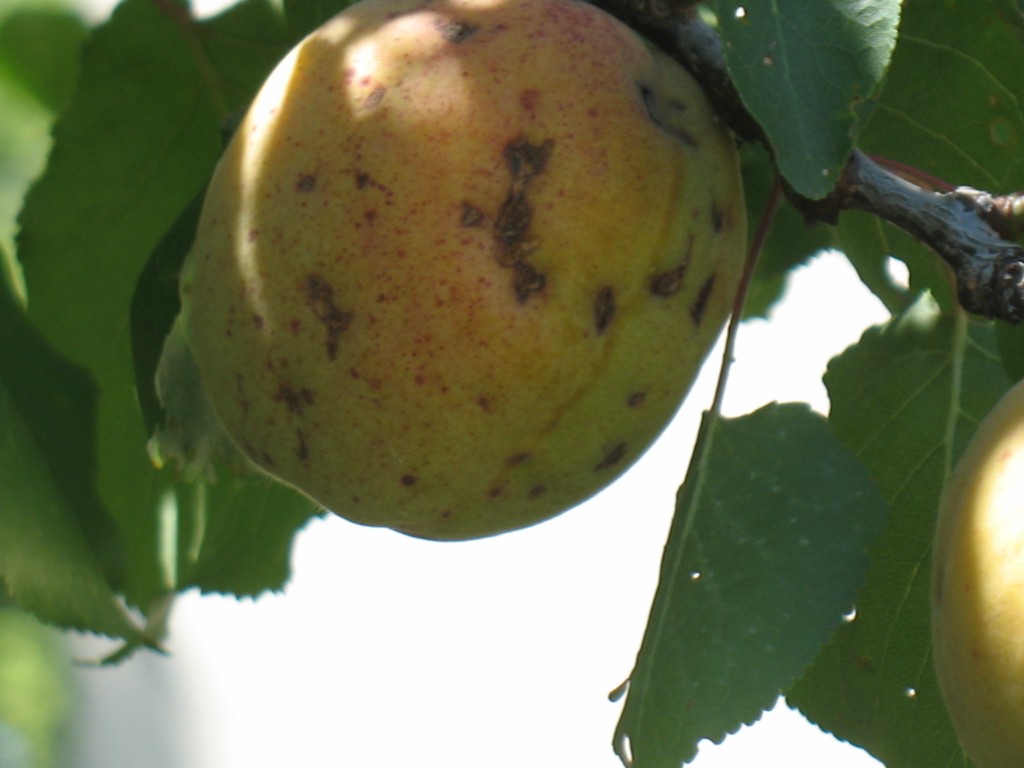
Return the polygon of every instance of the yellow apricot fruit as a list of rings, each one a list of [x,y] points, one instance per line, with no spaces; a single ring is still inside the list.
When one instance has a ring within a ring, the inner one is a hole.
[[[673,416],[731,309],[742,268],[747,226],[735,144],[689,73],[605,12],[578,0],[362,0],[305,38],[272,72],[239,127],[212,178],[182,286],[185,327],[210,401],[231,438],[255,465],[347,519],[433,539],[468,539],[516,529],[553,516],[604,488],[641,455]]]
[[[934,662],[940,689],[963,748],[977,768],[1019,768],[1024,762],[1024,382],[1011,389],[985,418],[972,438],[947,485],[939,515],[933,554],[932,601],[932,631]]]

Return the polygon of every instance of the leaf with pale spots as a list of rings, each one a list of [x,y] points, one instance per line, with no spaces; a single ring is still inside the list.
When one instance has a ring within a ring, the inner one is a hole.
[[[743,724],[756,720],[808,665],[852,605],[867,566],[866,548],[885,522],[886,503],[854,456],[835,439],[825,419],[802,404],[774,404],[734,420],[706,415],[688,476],[679,494],[676,515],[662,564],[661,579],[615,740],[616,750],[636,768],[673,768],[692,758],[702,739],[720,740]]]
[[[883,81],[896,41],[900,10],[900,0],[877,0],[868,4],[858,0],[824,0],[815,3],[802,0],[778,0],[772,3],[741,3],[734,0],[718,0],[711,5],[717,15],[729,72],[745,105],[763,129],[773,149],[780,172],[799,193],[811,198],[822,198],[832,189]]]
[[[825,380],[832,403],[830,421],[838,438],[867,466],[890,505],[890,523],[869,549],[871,568],[857,602],[857,618],[837,632],[813,665],[786,698],[810,720],[839,737],[864,747],[890,768],[965,765],[938,691],[930,650],[930,561],[934,526],[944,482],[977,425],[1009,385],[997,353],[993,329],[940,311],[932,299],[922,299],[904,314],[869,332],[855,345],[831,362]]]

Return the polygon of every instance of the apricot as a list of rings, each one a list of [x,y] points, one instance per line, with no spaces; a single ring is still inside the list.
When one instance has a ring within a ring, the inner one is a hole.
[[[231,438],[255,465],[347,519],[435,539],[472,539],[526,526],[570,508],[610,483],[640,456],[673,416],[730,311],[742,267],[747,227],[735,144],[688,73],[608,14],[577,0],[362,0],[321,26],[286,56],[262,87],[222,158],[209,186],[194,247],[182,278],[185,327],[210,401]]]
[[[984,419],[958,463],[946,489],[939,515],[933,554],[932,625],[934,661],[940,689],[961,744],[977,768],[1019,768],[1024,758],[1024,382],[1011,389]]]

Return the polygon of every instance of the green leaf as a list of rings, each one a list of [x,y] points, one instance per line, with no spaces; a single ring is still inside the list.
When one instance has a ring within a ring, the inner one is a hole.
[[[87,375],[54,353],[30,327],[7,288],[0,283],[0,374],[0,572],[10,594],[21,607],[58,626],[93,631],[127,639],[138,637],[138,631],[120,605],[111,586],[110,577],[117,572],[120,553],[115,529],[97,501],[91,474],[95,390]]]
[[[996,336],[997,344],[1004,369],[1011,380],[1016,381],[1024,378],[1024,325],[1011,326],[1005,323],[1001,323],[996,326]]]
[[[1024,48],[1021,44],[1022,18],[1018,4],[1012,0],[907,0],[903,7],[898,45],[893,55],[884,90],[858,143],[863,150],[880,158],[888,158],[930,174],[951,185],[968,185],[999,194],[1024,188],[1024,109],[1024,79]],[[845,251],[863,274],[890,254],[908,263],[912,295],[931,290],[944,308],[954,307],[948,270],[926,246],[871,216],[852,212],[842,214],[835,246]]]
[[[71,525],[79,528],[108,580],[115,585],[119,581],[123,557],[115,526],[98,499],[95,484],[95,432],[96,388],[89,374],[54,351],[30,323],[7,285],[0,279],[0,326],[5,330],[0,339],[0,381],[6,389],[10,404],[31,436],[33,450],[44,464],[48,473],[53,473],[53,493],[62,498],[72,518]]]
[[[861,0],[777,0],[771,3],[741,3],[734,0],[717,0],[712,3],[724,42],[729,72],[746,107],[764,129],[783,175],[797,191],[809,198],[822,198],[832,189],[853,145],[866,102],[875,96],[884,77],[896,40],[900,0],[876,0],[866,3]]]
[[[21,220],[19,255],[24,267],[32,319],[55,349],[86,370],[97,387],[95,480],[101,502],[117,524],[127,554],[123,590],[130,604],[146,609],[177,585],[167,581],[166,559],[161,550],[160,512],[168,496],[179,494],[175,472],[153,467],[146,450],[148,434],[136,396],[129,316],[137,280],[151,252],[183,208],[207,180],[221,152],[221,126],[227,116],[246,105],[272,67],[294,42],[282,18],[268,4],[252,0],[204,23],[190,19],[183,4],[125,0],[84,47],[81,76],[75,98],[55,129],[55,143],[46,173],[29,193]],[[265,588],[279,587],[280,568],[267,567]],[[290,544],[290,535],[265,544],[276,551]],[[154,335],[143,343],[158,343]]]
[[[809,664],[852,604],[866,567],[865,548],[884,522],[885,505],[859,463],[834,439],[824,419],[802,404],[772,405],[736,420],[706,416],[687,479],[682,488],[661,571],[661,579],[615,741],[616,751],[634,768],[673,768],[692,758],[701,739],[720,740],[743,724],[756,720]]]
[[[194,562],[189,564],[181,588],[194,585],[206,592],[221,592],[244,596],[254,596],[266,590],[269,585],[282,585],[288,577],[290,546],[294,535],[312,516],[323,513],[316,504],[292,489],[266,479],[252,480],[223,479],[215,484],[193,487],[194,492],[182,506],[182,511],[200,526],[203,534]]]
[[[81,19],[69,9],[50,7],[19,7],[0,21],[0,78],[5,78],[21,87],[51,112],[57,113],[69,102],[77,78],[79,51],[87,30]]]
[[[825,378],[832,403],[830,422],[840,440],[864,462],[891,505],[889,526],[870,548],[871,566],[864,589],[857,598],[855,619],[845,624],[787,698],[815,723],[871,752],[889,768],[965,765],[941,700],[932,667],[929,620],[930,558],[934,521],[945,479],[976,426],[1010,384],[1001,366],[991,325],[969,325],[963,313],[945,314],[926,296],[901,316],[865,334],[861,341],[831,363]]]

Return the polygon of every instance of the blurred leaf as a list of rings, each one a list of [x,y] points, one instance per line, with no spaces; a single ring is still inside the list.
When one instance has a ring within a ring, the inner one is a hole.
[[[11,763],[12,753],[3,743],[4,735],[0,732],[0,764],[7,768],[23,764],[27,768],[59,768],[64,764],[61,737],[66,731],[72,707],[72,696],[69,663],[58,635],[25,613],[11,608],[0,608],[0,730],[6,726],[25,748],[24,761]]]
[[[92,403],[95,393],[87,377],[53,353],[29,328],[7,291],[0,285],[0,324],[6,332],[0,338],[0,573],[14,601],[43,620],[62,627],[84,629],[129,639],[139,634],[113,592],[97,553],[113,559],[115,543],[110,525],[93,502],[95,495],[89,474]]]
[[[96,468],[100,498],[119,526],[127,553],[125,593],[131,604],[144,607],[159,599],[171,585],[157,542],[161,542],[160,511],[168,496],[176,494],[174,472],[154,469],[146,451],[147,432],[135,395],[129,314],[137,278],[159,240],[208,177],[221,151],[220,125],[229,114],[246,106],[260,83],[293,42],[280,16],[265,2],[247,2],[205,23],[192,22],[181,4],[126,0],[85,45],[80,83],[73,103],[55,128],[55,145],[46,173],[29,194],[22,217],[19,251],[27,280],[31,317],[55,348],[89,372],[98,389]],[[266,588],[278,588],[279,569],[268,568]],[[272,544],[287,547],[291,537]]]
[[[203,391],[199,372],[178,322],[166,342],[158,373],[158,392],[167,415],[168,427],[157,430],[150,449],[185,477],[203,480],[167,492],[160,503],[161,561],[167,583],[178,585],[179,590],[194,585],[205,591],[232,592],[239,595],[253,595],[282,584],[287,577],[289,548],[295,532],[319,509],[309,498],[262,475],[244,459],[224,432]]]
[[[87,30],[81,18],[69,9],[23,7],[15,10],[0,20],[0,77],[18,85],[54,114],[59,112],[70,100],[78,75],[80,47],[86,36]]]
[[[136,390],[147,433],[152,434],[156,428],[164,423],[164,414],[156,390],[156,373],[165,340],[169,334],[180,309],[178,286],[179,272],[192,245],[205,193],[205,186],[192,199],[157,245],[146,264],[136,284],[131,303],[130,314],[131,336]]]
[[[825,380],[832,402],[830,421],[839,439],[864,462],[891,505],[889,526],[870,548],[871,566],[866,584],[856,601],[856,619],[845,624],[787,698],[814,723],[870,751],[889,768],[965,765],[944,709],[932,669],[929,620],[930,554],[935,518],[944,481],[974,429],[1010,383],[1000,365],[991,325],[970,325],[962,313],[944,315],[927,296],[898,318],[866,333],[859,343],[831,362]]]
[[[865,549],[884,522],[886,506],[859,463],[834,439],[824,419],[802,404],[772,405],[735,420],[706,417],[687,479],[681,490],[649,622],[614,743],[620,755],[631,754],[634,768],[674,768],[693,757],[702,738],[719,741],[744,723],[755,721],[810,663],[853,602],[867,564]]]
[[[207,592],[223,592],[243,596],[255,596],[272,585],[282,585],[288,577],[290,545],[295,532],[320,510],[314,503],[294,490],[267,479],[257,480],[226,479],[213,484],[193,487],[193,493],[182,506],[182,512],[201,525],[203,536],[194,560],[185,572],[182,588],[194,585]]]
[[[95,412],[96,388],[89,374],[54,351],[33,327],[4,281],[0,280],[0,326],[5,330],[0,339],[0,383],[4,386],[13,418],[26,430],[32,446],[27,450],[42,462],[41,471],[52,476],[50,491],[66,509],[69,525],[78,532],[107,580],[114,585],[119,581],[124,558],[115,525],[100,503],[95,486]],[[14,502],[0,499],[0,507],[6,508]],[[0,572],[7,572],[6,565],[0,565]],[[1,495],[7,484],[0,484]],[[19,485],[24,480],[11,478]]]
[[[777,0],[771,3],[742,3],[735,0],[714,0],[712,4],[725,45],[728,69],[747,108],[766,132],[780,170],[793,187],[806,197],[821,198],[831,190],[852,148],[859,125],[859,113],[875,95],[884,76],[896,39],[900,0],[818,0]]]
[[[284,9],[290,27],[298,35],[304,35],[316,28],[352,3],[352,0],[284,0]]]
[[[4,6],[0,3],[0,150],[0,245],[8,249],[7,262],[0,266],[17,285],[20,293],[20,270],[15,263],[13,249],[16,217],[29,184],[43,170],[50,143],[49,131],[55,112],[65,106],[73,90],[78,74],[78,56],[86,31],[80,19],[58,3],[35,3],[26,0]]]

